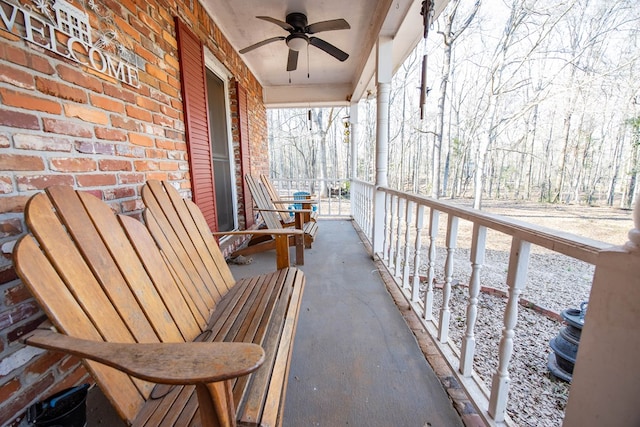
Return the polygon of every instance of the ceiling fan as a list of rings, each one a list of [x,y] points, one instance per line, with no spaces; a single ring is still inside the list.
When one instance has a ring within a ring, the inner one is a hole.
[[[257,16],[257,18],[273,23],[279,26],[290,33],[289,36],[279,36],[270,38],[254,44],[240,50],[239,53],[243,54],[270,43],[282,40],[285,40],[289,50],[287,65],[287,71],[293,71],[297,69],[298,55],[301,50],[310,44],[320,49],[334,57],[340,61],[345,61],[349,55],[335,46],[319,38],[309,35],[325,31],[342,30],[351,28],[347,21],[343,19],[337,19],[318,22],[308,25],[305,13],[288,13],[286,17],[286,22],[270,17],[264,16]]]

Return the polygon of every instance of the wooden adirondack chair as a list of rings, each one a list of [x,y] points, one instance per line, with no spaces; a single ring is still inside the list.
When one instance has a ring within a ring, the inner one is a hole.
[[[304,244],[306,248],[311,248],[314,239],[318,231],[318,224],[314,221],[304,222],[305,218],[312,211],[298,210],[278,209],[272,204],[266,188],[262,183],[247,174],[245,178],[251,193],[252,198],[256,206],[256,210],[260,213],[268,229],[279,229],[296,226],[295,228],[304,231]],[[280,212],[294,213],[295,223],[282,223],[278,214]]]
[[[301,197],[286,198],[280,197],[275,187],[267,175],[261,174],[260,176],[260,180],[265,187],[273,205],[282,210],[285,206],[298,205],[300,206],[300,210],[304,211],[303,222],[317,221],[318,211],[313,209],[314,208],[314,204],[311,199],[312,195],[300,196]],[[283,211],[279,211],[282,224],[292,222],[292,218],[290,214]]]
[[[21,238],[14,252],[16,270],[57,330],[38,330],[22,339],[26,344],[79,356],[118,413],[131,426],[234,426],[238,422],[251,425],[277,425],[281,420],[289,361],[305,276],[294,267],[235,282],[214,240],[200,241],[201,234],[192,230],[207,224],[196,206],[190,206],[191,229],[172,235],[174,251],[158,247],[144,224],[130,217],[113,214],[108,205],[89,194],[77,192],[68,187],[50,187],[46,192],[35,195],[27,204],[25,217],[32,234]],[[180,210],[192,202],[185,201]]]

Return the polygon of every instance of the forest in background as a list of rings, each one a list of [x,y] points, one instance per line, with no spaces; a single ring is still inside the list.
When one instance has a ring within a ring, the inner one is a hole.
[[[480,207],[482,198],[524,200],[558,203],[574,203],[628,207],[634,202],[640,170],[640,10],[636,0],[466,0],[452,0],[430,29],[426,42],[422,41],[394,76],[391,95],[389,149],[389,185],[396,189],[438,197],[458,198],[473,197],[475,207]],[[374,94],[359,104],[359,121],[356,142],[351,139],[348,108],[273,109],[268,111],[271,170],[275,178],[350,178],[350,144],[357,144],[357,179],[373,182],[375,174],[375,129],[376,103]],[[424,119],[420,120],[420,90],[423,55],[427,55],[427,94]]]

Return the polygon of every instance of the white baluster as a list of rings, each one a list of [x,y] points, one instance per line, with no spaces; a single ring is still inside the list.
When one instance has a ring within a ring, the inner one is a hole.
[[[447,256],[445,264],[445,281],[443,289],[443,295],[442,306],[440,311],[439,328],[439,339],[442,344],[446,343],[448,339],[448,335],[450,319],[450,306],[451,285],[453,273],[453,259],[456,247],[458,227],[458,218],[450,214],[449,213],[446,240],[446,244]]]
[[[409,279],[410,267],[409,262],[410,252],[411,230],[412,214],[414,209],[415,203],[411,201],[407,201],[405,216],[405,230],[404,253],[403,264],[402,279],[403,287],[407,289],[409,288]]]
[[[404,216],[405,203],[405,199],[398,197],[397,223],[396,224],[397,228],[395,236],[396,238],[396,242],[394,265],[394,274],[396,277],[400,277],[401,268],[402,260],[401,256],[402,256],[401,250],[402,244],[402,219]]]
[[[388,236],[387,240],[388,244],[387,251],[387,264],[391,272],[394,268],[393,263],[395,259],[394,246],[393,240],[394,228],[394,221],[396,220],[397,206],[396,201],[397,197],[389,194],[389,207],[386,209],[389,215],[388,232]]]
[[[531,244],[513,236],[507,278],[507,284],[509,288],[509,297],[504,316],[504,325],[499,347],[499,358],[497,370],[493,377],[488,413],[497,422],[504,422],[510,380],[508,372],[509,363],[513,352],[515,328],[517,322],[518,306],[519,297],[526,284],[530,248]]]
[[[467,377],[471,376],[473,369],[473,360],[475,352],[475,338],[474,329],[477,317],[478,309],[478,297],[480,290],[480,273],[485,260],[485,253],[487,228],[476,223],[474,223],[470,258],[472,269],[469,286],[469,300],[467,308],[466,325],[466,330],[461,349],[460,372],[463,376]]]
[[[412,285],[412,302],[418,302],[419,299],[420,283],[421,251],[422,242],[421,235],[424,219],[425,206],[420,204],[417,207],[416,223],[415,221],[416,234],[414,252],[414,273]]]
[[[392,195],[386,192],[385,197],[385,213],[384,230],[383,232],[385,237],[384,242],[382,254],[383,254],[383,260],[388,266],[390,262],[390,256],[389,258],[391,243],[391,233],[393,217],[392,208]]]
[[[424,320],[432,320],[433,302],[434,295],[433,288],[433,284],[435,276],[436,252],[436,241],[438,230],[439,212],[431,208],[430,211],[429,236],[428,270],[427,279],[427,290],[425,296],[425,303]]]

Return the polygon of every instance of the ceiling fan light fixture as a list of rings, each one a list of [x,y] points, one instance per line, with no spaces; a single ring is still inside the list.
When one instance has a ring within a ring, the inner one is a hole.
[[[308,46],[309,41],[307,37],[303,34],[292,34],[286,38],[286,44],[291,50],[298,51],[302,50]]]

